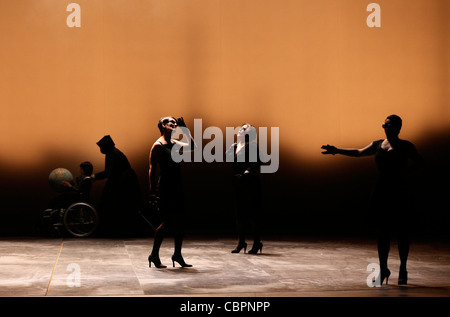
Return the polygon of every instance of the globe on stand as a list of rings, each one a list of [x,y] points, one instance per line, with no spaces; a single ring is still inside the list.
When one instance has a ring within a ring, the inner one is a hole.
[[[60,193],[64,192],[64,191],[66,187],[61,182],[66,181],[70,183],[73,181],[73,176],[70,171],[64,168],[57,168],[52,171],[51,172],[49,176],[49,183],[52,189]]]

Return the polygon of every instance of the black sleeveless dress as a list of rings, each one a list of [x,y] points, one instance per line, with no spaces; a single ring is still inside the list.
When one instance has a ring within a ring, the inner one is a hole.
[[[372,205],[380,217],[392,217],[396,220],[403,220],[408,217],[408,211],[411,207],[411,199],[407,176],[407,168],[408,160],[412,151],[415,151],[414,145],[408,141],[400,140],[399,144],[394,149],[387,151],[381,147],[383,140],[378,140],[373,142],[376,146],[375,159],[379,173],[372,196]]]
[[[258,147],[254,144],[247,144],[240,151],[236,153],[237,145],[235,142],[226,152],[226,156],[232,160],[232,184],[236,211],[238,216],[241,215],[247,215],[256,216],[261,213],[262,205],[262,193],[261,182],[259,176],[259,169],[262,164]],[[251,158],[250,152],[256,153],[255,158]],[[241,175],[240,178],[236,176]],[[247,170],[247,174],[244,174]]]
[[[162,148],[162,152],[159,158],[160,175],[157,187],[157,194],[160,199],[160,207],[163,214],[167,214],[182,213],[184,210],[184,203],[182,179],[180,164],[176,162],[172,159],[171,152],[174,143],[166,144],[159,142]]]

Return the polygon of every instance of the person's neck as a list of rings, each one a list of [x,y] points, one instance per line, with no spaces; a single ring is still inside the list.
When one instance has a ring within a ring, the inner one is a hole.
[[[393,144],[397,143],[400,139],[399,139],[398,135],[387,135],[387,139],[389,142],[389,143]]]
[[[166,133],[163,135],[163,139],[169,144],[171,143],[171,134]]]

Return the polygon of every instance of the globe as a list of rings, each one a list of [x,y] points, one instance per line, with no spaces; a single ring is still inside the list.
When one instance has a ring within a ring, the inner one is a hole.
[[[64,192],[65,188],[62,184],[63,181],[72,182],[73,180],[73,176],[70,171],[64,168],[55,168],[49,175],[49,183],[52,189],[59,193]]]

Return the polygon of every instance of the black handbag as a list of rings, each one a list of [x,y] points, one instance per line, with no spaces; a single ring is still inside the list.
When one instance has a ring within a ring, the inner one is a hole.
[[[162,213],[160,207],[160,201],[159,197],[155,196],[154,196],[150,198],[148,202],[144,204],[144,208],[143,209],[139,211],[139,213],[144,220],[154,229],[156,230],[159,226],[162,223],[163,219]]]

